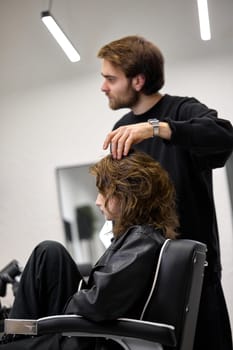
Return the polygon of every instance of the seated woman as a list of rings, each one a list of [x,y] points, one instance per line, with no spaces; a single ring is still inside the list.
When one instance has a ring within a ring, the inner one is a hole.
[[[110,246],[94,266],[87,283],[84,282],[75,263],[66,250],[60,243],[52,241],[44,241],[35,248],[27,263],[23,272],[15,300],[9,318],[17,318],[36,319],[46,316],[60,314],[78,314],[96,322],[115,319],[121,317],[139,318],[151,287],[153,274],[155,270],[160,249],[166,238],[175,238],[178,225],[175,202],[175,193],[173,185],[166,171],[148,155],[132,151],[128,156],[118,160],[113,159],[111,155],[105,157],[90,168],[90,172],[96,177],[96,184],[98,191],[96,203],[107,220],[112,220],[114,237]],[[42,349],[97,349],[100,342],[105,349],[121,348],[120,346],[111,344],[106,340],[83,338],[69,338],[56,334],[22,339],[16,336],[9,342],[0,346],[1,349]]]

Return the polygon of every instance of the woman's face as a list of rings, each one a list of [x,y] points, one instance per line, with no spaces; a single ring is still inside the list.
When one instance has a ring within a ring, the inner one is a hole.
[[[116,220],[120,213],[119,202],[116,197],[111,198],[108,202],[108,207],[107,209],[105,205],[106,201],[105,196],[100,193],[98,193],[96,200],[96,206],[99,207],[100,210],[105,217],[106,220]]]

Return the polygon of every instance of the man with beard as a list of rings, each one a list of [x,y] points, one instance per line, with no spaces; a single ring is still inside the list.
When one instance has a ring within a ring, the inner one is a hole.
[[[194,348],[196,350],[232,350],[232,339],[229,319],[221,283],[221,265],[219,239],[214,202],[212,179],[212,170],[223,166],[233,150],[233,128],[229,121],[218,118],[216,111],[209,108],[195,98],[174,96],[159,93],[164,84],[164,60],[161,51],[154,44],[139,36],[129,36],[110,43],[101,48],[97,56],[102,59],[102,68],[101,72],[103,79],[102,90],[108,98],[110,109],[130,108],[132,110],[124,115],[115,125],[112,132],[107,135],[103,145],[104,149],[111,147],[112,156],[118,160],[127,155],[132,146],[151,155],[157,161],[168,171],[176,188],[181,237],[198,240],[208,245],[208,267],[206,268]]]

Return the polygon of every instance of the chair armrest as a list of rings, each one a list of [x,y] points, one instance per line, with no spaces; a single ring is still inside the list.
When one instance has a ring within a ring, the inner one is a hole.
[[[78,315],[60,315],[56,316],[52,316],[41,318],[37,320],[30,320],[8,319],[5,320],[5,334],[17,334],[38,335],[58,333],[68,336],[100,337],[104,337],[113,339],[123,338],[142,339],[146,341],[155,342],[168,346],[176,346],[176,341],[175,330],[173,326],[169,325],[138,320],[133,319],[121,318],[114,321],[97,323],[86,319]]]

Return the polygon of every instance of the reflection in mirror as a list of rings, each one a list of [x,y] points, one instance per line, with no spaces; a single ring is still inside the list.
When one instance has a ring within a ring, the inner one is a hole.
[[[99,237],[99,233],[104,223],[104,218],[95,204],[97,194],[97,190],[95,184],[95,177],[89,174],[89,169],[91,164],[82,165],[69,167],[61,167],[56,169],[57,184],[60,208],[67,248],[76,262],[82,264],[90,263],[92,264],[96,262],[105,249]]]

